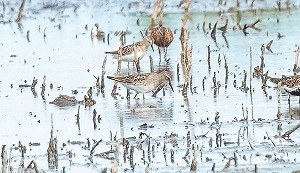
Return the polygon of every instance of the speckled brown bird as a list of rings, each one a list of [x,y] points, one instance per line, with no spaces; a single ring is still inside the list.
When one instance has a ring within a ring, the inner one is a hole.
[[[112,76],[107,76],[108,79],[114,80],[119,82],[128,89],[131,89],[137,92],[136,96],[139,93],[146,94],[144,93],[152,92],[154,97],[167,83],[171,88],[173,92],[173,88],[171,83],[172,79],[172,75],[170,71],[166,70],[161,70],[161,71],[149,73],[137,73],[124,76],[120,76],[116,77]]]
[[[123,46],[121,51],[122,53],[121,60],[124,61],[128,62],[132,62],[138,59],[140,59],[139,60],[143,58],[149,46],[153,44],[153,41],[151,37],[145,37],[143,40],[130,45]],[[118,55],[118,50],[115,51],[105,52],[105,54],[111,54],[115,56],[116,58]]]
[[[300,96],[300,75],[296,75],[292,76],[282,76],[282,78],[271,78],[271,81],[275,83],[277,83],[288,93],[292,95],[299,96]]]
[[[164,49],[166,54],[166,52],[168,47],[172,42],[174,38],[174,36],[172,30],[169,28],[162,26],[162,22],[160,22],[158,26],[152,29],[151,34],[152,39],[153,37],[154,44],[158,46],[160,52],[160,49]]]

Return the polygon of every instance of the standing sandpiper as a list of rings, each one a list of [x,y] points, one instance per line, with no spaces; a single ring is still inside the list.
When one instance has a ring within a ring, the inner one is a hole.
[[[290,95],[299,96],[300,96],[300,75],[288,76],[284,76],[284,75],[280,78],[271,78],[270,80],[273,82],[278,84],[278,86],[286,92],[287,92],[289,96],[288,101],[290,104]],[[299,104],[300,102],[300,97],[299,99]]]
[[[107,76],[107,78],[119,82],[128,89],[131,89],[137,92],[134,98],[136,97],[138,93],[140,93],[144,94],[152,91],[153,95],[151,96],[155,97],[158,92],[165,86],[168,84],[171,88],[173,92],[174,91],[171,83],[172,79],[172,75],[170,71],[166,70],[161,71],[149,73],[139,73],[123,76],[115,77],[111,76]]]
[[[153,44],[153,42],[151,38],[150,37],[146,37],[142,40],[144,41],[140,41],[133,44],[124,46],[121,51],[122,54],[121,59],[123,61],[130,62],[134,62],[143,58],[149,46]],[[105,54],[111,54],[115,56],[113,57],[117,57],[118,55],[118,50],[114,51],[108,52],[105,52]]]
[[[271,81],[275,83],[278,83],[280,87],[282,87],[284,90],[285,91],[291,95],[300,96],[300,75],[297,75],[293,76],[282,76],[282,78],[271,78]]]
[[[159,50],[160,57],[161,55],[161,50],[159,49],[163,49],[165,53],[165,58],[166,56],[168,46],[172,43],[172,42],[174,38],[172,30],[169,28],[162,26],[162,22],[160,21],[158,26],[152,29],[151,34],[152,39],[153,37],[154,43],[154,44],[158,46]]]

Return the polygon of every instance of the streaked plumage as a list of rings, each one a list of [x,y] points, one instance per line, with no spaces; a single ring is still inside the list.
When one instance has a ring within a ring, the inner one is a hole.
[[[171,83],[172,79],[172,75],[170,71],[164,70],[161,71],[149,73],[139,73],[123,76],[115,77],[111,76],[107,76],[108,79],[114,80],[119,82],[128,89],[131,89],[137,92],[137,94],[140,93],[144,94],[149,92],[153,92],[153,96],[155,96],[162,88],[168,84],[171,88],[173,90],[172,84]]]
[[[149,46],[152,45],[153,42],[151,38],[149,37],[145,37],[143,40],[130,45],[125,45],[127,46],[122,47],[122,55],[121,59],[122,61],[131,62],[135,61],[135,60],[139,59],[139,60],[143,58]],[[118,55],[118,50],[115,51],[105,52],[107,54],[111,54],[115,56],[116,58]],[[135,56],[135,51],[136,53],[136,57]],[[138,58],[136,59],[134,58]]]
[[[160,24],[151,31],[151,37],[153,38],[154,42],[154,44],[161,48],[167,48],[172,42],[174,38],[172,30],[169,28],[162,26],[162,25],[161,21]]]
[[[282,78],[271,78],[271,81],[275,83],[279,83],[280,86],[287,92],[292,95],[299,96],[300,96],[300,75],[296,75],[294,76],[282,76]]]

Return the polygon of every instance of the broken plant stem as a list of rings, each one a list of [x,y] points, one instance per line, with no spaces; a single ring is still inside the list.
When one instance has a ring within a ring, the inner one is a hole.
[[[266,131],[267,138],[270,140],[274,147],[276,147],[275,143],[274,143]]]
[[[101,82],[100,86],[100,90],[103,95],[104,93],[105,84],[104,81],[104,76],[106,72],[105,68],[107,59],[107,56],[106,56],[103,61],[102,68]]]
[[[299,47],[298,45],[295,51],[295,61],[293,69],[293,70],[295,76],[299,71],[298,63],[299,55]]]
[[[291,134],[299,128],[300,128],[300,124],[297,124],[297,125],[290,130],[289,130],[282,135],[283,138],[288,138],[290,135]]]
[[[16,18],[16,22],[20,22],[21,18],[22,18],[25,5],[26,0],[22,0],[21,6],[20,6],[17,19]]]

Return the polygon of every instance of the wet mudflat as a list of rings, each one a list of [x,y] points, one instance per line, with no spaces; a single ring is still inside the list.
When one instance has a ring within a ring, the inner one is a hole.
[[[188,46],[192,46],[191,73],[187,95],[183,96],[184,75],[182,71],[180,34],[186,2],[179,6],[180,2],[166,1],[164,5],[163,25],[170,27],[174,34],[174,40],[168,49],[166,60],[160,57],[155,45],[154,52],[149,48],[144,58],[140,60],[141,72],[150,72],[150,55],[153,59],[154,71],[167,67],[173,74],[173,93],[168,86],[159,92],[156,97],[151,97],[151,93],[145,95],[139,94],[135,100],[133,92],[128,100],[126,88],[119,84],[114,97],[110,94],[115,83],[105,77],[116,75],[118,60],[103,52],[118,49],[120,44],[120,32],[126,31],[126,45],[142,40],[140,31],[144,32],[149,27],[154,5],[153,1],[127,1],[121,2],[99,1],[30,1],[26,0],[22,17],[16,22],[21,2],[3,1],[0,11],[1,16],[0,21],[0,136],[2,171],[62,172],[166,172],[291,172],[299,170],[300,165],[299,160],[299,130],[288,133],[299,125],[300,110],[299,97],[289,96],[267,78],[294,74],[293,70],[300,37],[298,31],[299,1],[283,1],[279,4],[272,1],[254,1],[252,8],[250,2],[243,1],[237,6],[236,2],[224,1],[191,2],[186,26],[189,33]],[[62,107],[51,104],[59,95],[68,95],[73,104]],[[107,56],[103,92],[97,90],[97,77],[101,78],[103,61]],[[104,32],[103,37],[90,37],[91,30],[95,23],[99,23],[99,29]],[[121,73],[132,73],[137,71],[132,65],[122,61]],[[89,91],[95,104],[86,107],[82,101]],[[213,27],[217,21],[216,29],[226,25],[228,19],[227,31],[223,33],[219,28],[212,36]],[[33,79],[38,79],[35,88],[31,89]]]

